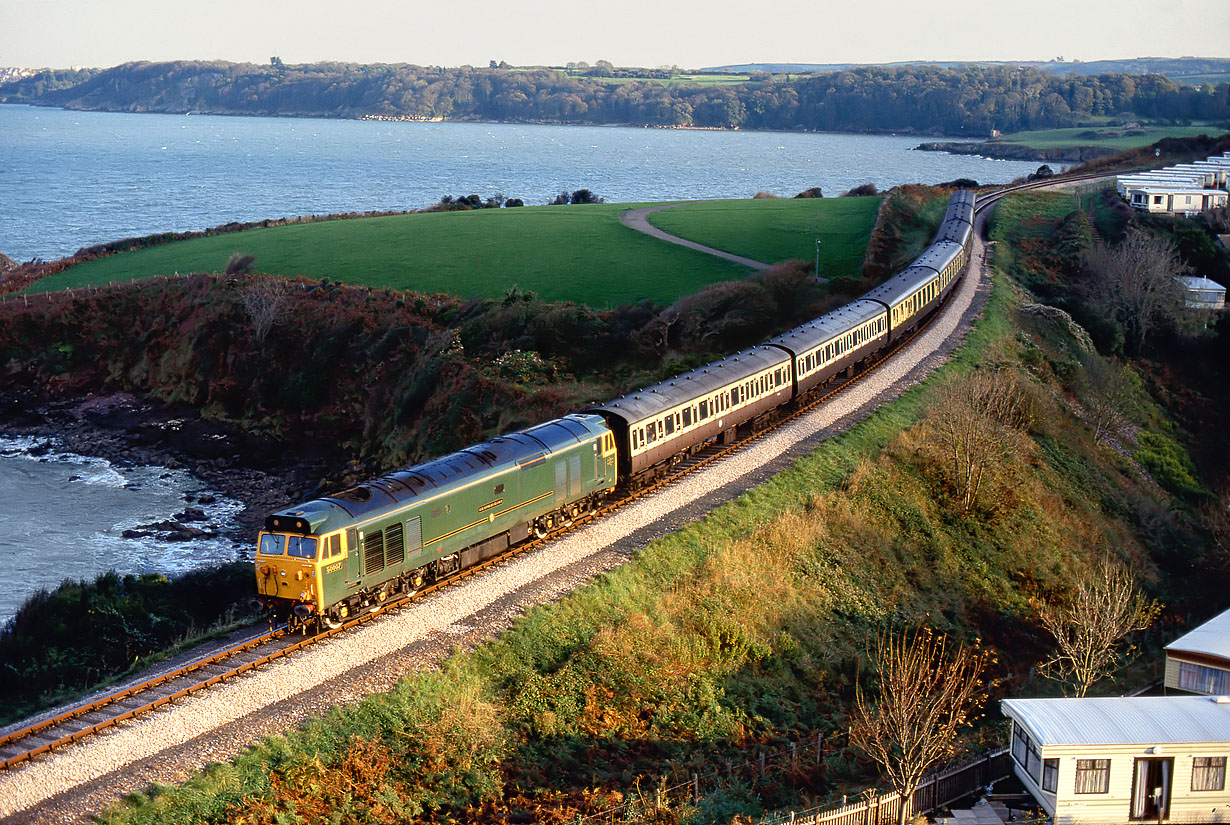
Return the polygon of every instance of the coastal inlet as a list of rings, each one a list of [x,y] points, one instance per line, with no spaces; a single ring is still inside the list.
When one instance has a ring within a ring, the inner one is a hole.
[[[245,558],[251,549],[231,536],[231,522],[243,508],[239,502],[206,488],[205,484],[187,471],[154,466],[134,466],[57,451],[54,440],[32,437],[0,437],[0,552],[6,560],[5,586],[0,589],[0,622],[7,622],[30,596],[42,589],[53,589],[64,579],[89,579],[112,568],[120,573],[179,573]]]

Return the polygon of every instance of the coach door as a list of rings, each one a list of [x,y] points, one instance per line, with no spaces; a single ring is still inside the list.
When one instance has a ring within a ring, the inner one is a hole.
[[[1133,786],[1130,819],[1135,820],[1147,820],[1160,821],[1168,818],[1173,772],[1173,758],[1137,758],[1134,765]]]

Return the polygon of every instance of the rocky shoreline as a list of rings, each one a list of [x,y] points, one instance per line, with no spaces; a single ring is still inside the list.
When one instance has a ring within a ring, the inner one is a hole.
[[[281,444],[253,436],[232,423],[204,419],[192,408],[170,406],[126,393],[91,395],[70,399],[52,399],[29,393],[12,393],[0,397],[0,434],[53,439],[56,451],[104,459],[119,467],[150,466],[187,470],[207,489],[185,495],[185,508],[169,520],[139,527],[134,533],[154,534],[168,541],[185,541],[216,534],[196,526],[201,505],[211,504],[210,496],[217,492],[242,503],[243,509],[230,524],[222,525],[220,535],[237,541],[252,542],[267,513],[316,495],[333,469],[341,466],[320,452],[305,456]]]
[[[994,141],[985,142],[922,142],[916,149],[922,151],[946,152],[951,154],[976,155],[993,159],[1027,161],[1079,163],[1114,154],[1116,150],[1104,147],[1088,146],[1061,147],[1046,149],[1040,149],[1018,144]]]

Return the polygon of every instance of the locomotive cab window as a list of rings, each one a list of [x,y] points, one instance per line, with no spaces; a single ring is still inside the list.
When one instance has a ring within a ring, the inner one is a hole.
[[[289,536],[287,543],[287,555],[307,559],[315,559],[317,547],[317,539],[311,537]]]
[[[259,553],[266,555],[282,555],[285,547],[286,536],[282,535],[268,534],[261,535]]]
[[[341,534],[339,533],[333,535],[328,538],[328,551],[329,557],[335,557],[341,554]]]

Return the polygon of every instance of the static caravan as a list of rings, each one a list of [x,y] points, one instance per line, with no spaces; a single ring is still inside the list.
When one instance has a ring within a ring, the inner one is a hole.
[[[1227,610],[1166,646],[1165,688],[1189,693],[1230,695],[1230,610]],[[1225,300],[1225,288],[1207,279],[1190,278],[1191,281],[1205,280],[1219,291],[1207,296],[1208,308],[1222,308]],[[1192,299],[1189,294],[1189,307]]]
[[[1002,712],[1012,720],[1011,749],[1014,772],[1057,825],[1113,825],[1136,822],[1181,823],[1230,823],[1230,797],[1226,785],[1227,758],[1230,754],[1230,697],[1160,697],[1037,699],[1003,699]]]

